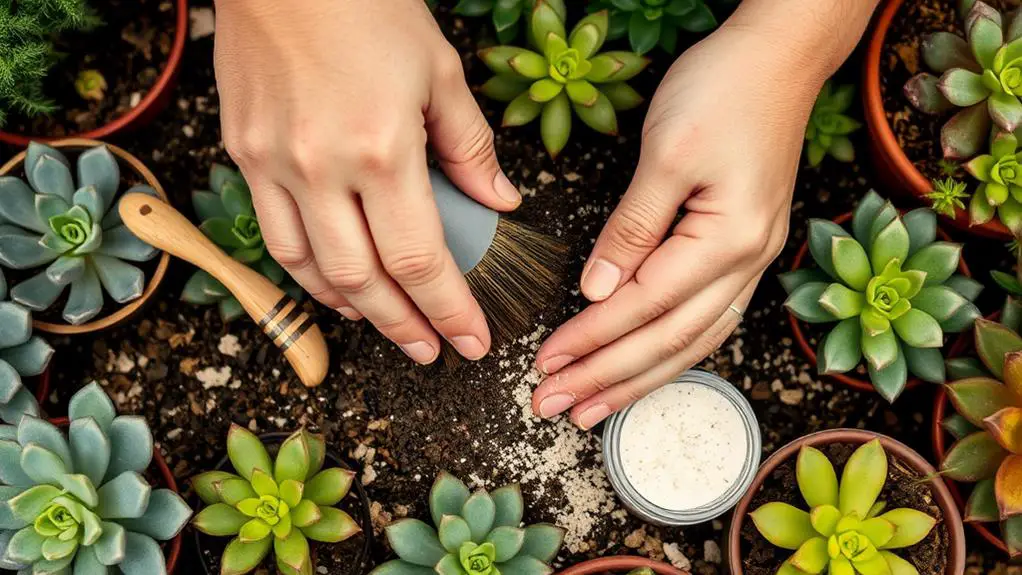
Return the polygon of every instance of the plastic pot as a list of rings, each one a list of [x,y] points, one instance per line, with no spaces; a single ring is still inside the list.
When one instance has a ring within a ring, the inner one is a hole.
[[[790,325],[797,344],[813,365],[817,365],[817,357],[815,351],[804,334],[801,321],[788,311]],[[839,373],[825,375],[831,378],[860,391],[875,392],[875,389],[871,382],[848,375]],[[808,254],[808,240],[801,246],[794,259],[791,269],[793,271],[800,269],[803,261]],[[964,259],[960,258],[958,270],[964,276],[971,277],[971,273]],[[834,219],[834,223],[843,224],[851,220],[853,213],[848,212]],[[916,377],[910,377],[905,388],[910,390],[923,382]],[[938,227],[937,233],[940,240],[949,241],[950,237]]]
[[[741,533],[750,511],[751,502],[759,490],[781,464],[796,457],[800,448],[804,445],[818,447],[835,443],[859,445],[878,438],[884,449],[923,477],[925,482],[929,484],[935,500],[944,515],[943,523],[949,536],[947,567],[943,575],[964,575],[966,551],[963,523],[955,501],[948,488],[932,466],[917,452],[893,438],[866,430],[850,429],[833,429],[806,435],[791,442],[773,453],[762,465],[749,490],[736,507],[727,536],[727,555],[732,575],[743,575],[741,551]]]
[[[105,139],[125,131],[135,130],[151,123],[171,101],[176,84],[188,35],[188,17],[189,12],[187,0],[174,0],[176,14],[175,29],[172,44],[165,66],[155,83],[141,100],[138,105],[108,123],[90,131],[65,137],[92,139]],[[55,139],[44,134],[20,134],[0,131],[0,142],[14,146],[23,147],[33,140],[46,141]]]
[[[557,575],[600,575],[606,573],[625,574],[634,569],[648,567],[659,575],[689,575],[688,571],[683,571],[667,563],[661,562],[638,556],[621,555],[598,558],[580,563],[559,571]]]
[[[931,435],[933,451],[939,466],[943,463],[949,448],[953,440],[943,428],[941,424],[945,417],[954,410],[947,395],[945,388],[941,386],[937,391],[934,401]],[[1007,546],[1003,540],[983,523],[969,522],[968,524],[984,539],[1005,553],[1009,553]],[[973,338],[971,332],[967,332],[960,335],[952,348],[952,354],[961,355],[971,350],[973,346]],[[967,499],[960,485],[952,480],[947,480],[947,486],[959,509],[964,512]],[[999,311],[984,318],[993,321],[997,321],[1001,315]]]
[[[874,20],[874,26],[868,41],[863,70],[862,93],[870,152],[877,174],[888,189],[916,198],[921,203],[926,203],[924,196],[932,190],[932,184],[912,163],[899,145],[885,113],[881,91],[881,62],[885,40],[894,18],[905,0],[886,0]],[[1013,239],[1011,232],[996,218],[986,224],[970,226],[968,212],[957,208],[955,218],[941,217],[957,228],[975,235],[1006,241]],[[888,89],[901,89],[889,85]]]
[[[114,312],[80,325],[51,323],[39,320],[33,320],[34,330],[57,335],[73,335],[89,333],[106,329],[122,324],[141,310],[153,297],[164,278],[171,258],[167,253],[162,252],[143,292],[139,298],[120,307]],[[122,170],[128,169],[156,191],[161,199],[169,203],[169,199],[156,177],[139,159],[119,147],[94,140],[73,138],[47,144],[60,150],[75,152],[104,144],[118,160]],[[26,156],[27,151],[22,151],[0,167],[0,176],[19,174]]]
[[[358,554],[351,562],[353,569],[352,573],[360,574],[366,571],[370,551],[373,541],[373,530],[370,514],[370,501],[366,491],[357,474],[352,481],[352,488],[358,500],[357,508],[358,516],[354,517],[362,529],[363,544]],[[220,575],[219,572],[213,572],[205,559],[206,554],[206,542],[213,540],[224,540],[228,538],[217,538],[204,534],[193,528],[194,542],[198,555],[198,562],[206,575]],[[260,440],[267,447],[283,443],[291,434],[283,432],[273,432],[259,435]],[[323,468],[337,467],[354,470],[354,466],[349,465],[328,447],[326,454],[326,463]],[[225,455],[218,463],[214,469],[233,471],[228,456]],[[317,546],[327,544],[309,541],[314,559]]]

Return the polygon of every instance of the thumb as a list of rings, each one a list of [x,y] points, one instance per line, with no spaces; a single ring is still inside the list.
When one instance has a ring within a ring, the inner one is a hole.
[[[458,69],[452,80],[443,82],[434,91],[426,116],[426,126],[430,142],[443,170],[456,186],[475,200],[495,210],[506,211],[514,209],[520,204],[522,199],[517,187],[510,181],[500,168],[495,154],[493,133],[467,85],[458,59]]]

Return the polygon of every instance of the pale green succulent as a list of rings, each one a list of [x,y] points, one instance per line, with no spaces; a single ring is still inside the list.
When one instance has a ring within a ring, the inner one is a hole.
[[[116,207],[122,182],[118,162],[104,145],[82,152],[77,159],[77,185],[67,158],[54,148],[33,142],[29,145],[24,164],[27,182],[15,177],[0,177],[0,265],[11,269],[26,270],[47,266],[42,272],[12,287],[10,299],[36,312],[50,307],[70,285],[70,293],[63,310],[63,319],[74,325],[82,324],[99,314],[104,305],[104,291],[117,303],[123,304],[141,297],[145,286],[145,276],[142,270],[128,262],[145,262],[155,257],[159,251],[134,236],[122,222]],[[136,185],[126,192],[139,192],[154,196],[156,192],[149,186]]]
[[[250,190],[240,171],[215,163],[211,167],[209,177],[210,191],[193,191],[192,196],[192,206],[201,221],[200,228],[204,234],[236,260],[249,266],[280,287],[296,301],[300,301],[305,293],[286,273],[267,251],[253,205]],[[198,305],[217,305],[222,321],[228,322],[246,314],[243,307],[225,286],[206,271],[197,270],[188,280],[181,294],[182,301]]]
[[[949,176],[941,180],[932,180],[933,190],[926,195],[927,199],[931,201],[931,208],[937,213],[952,218],[956,217],[956,211],[965,209],[964,200],[971,196],[967,191],[967,185]]]
[[[307,575],[316,571],[308,540],[335,544],[357,534],[361,529],[347,513],[335,507],[349,492],[355,474],[342,468],[323,469],[326,450],[324,437],[301,430],[286,438],[273,461],[258,436],[233,424],[227,438],[228,457],[238,475],[223,471],[213,471],[201,474],[192,480],[192,485],[207,506],[197,514],[193,523],[198,530],[212,536],[235,536],[227,546],[221,560],[221,575],[241,575],[257,568],[273,548],[277,568],[285,575]]]
[[[158,542],[175,538],[191,516],[191,510],[178,494],[168,489],[153,489],[143,476],[153,457],[153,437],[143,417],[117,416],[112,401],[95,382],[76,393],[69,402],[70,427],[66,435],[52,424],[32,416],[22,417],[18,426],[0,425],[0,569],[10,569],[26,575],[109,575],[117,572],[126,575],[165,575],[165,558]]]
[[[23,378],[41,375],[46,369],[55,350],[41,337],[33,336],[31,312],[23,307],[13,302],[0,302],[0,422],[17,425],[24,415],[39,417],[39,406],[33,394],[23,386]],[[0,272],[0,300],[5,297],[6,288]]]
[[[1022,234],[1022,156],[1017,137],[1010,133],[999,132],[992,138],[990,153],[978,155],[965,165],[965,169],[981,183],[974,194],[969,205],[970,225],[984,224],[992,220],[995,215],[1016,236]]]
[[[855,368],[865,356],[873,386],[887,400],[893,402],[905,388],[909,372],[926,381],[942,384],[945,380],[944,360],[941,351],[945,332],[959,332],[969,328],[981,313],[972,302],[982,289],[980,282],[956,273],[962,245],[937,240],[936,216],[931,209],[921,208],[901,216],[894,206],[872,191],[863,198],[852,217],[852,235],[833,221],[810,219],[808,245],[818,269],[804,268],[779,276],[789,296],[784,305],[797,318],[809,323],[838,323],[818,344],[818,368],[821,374],[844,373]]]
[[[482,489],[472,494],[464,483],[448,473],[440,473],[430,492],[429,503],[432,521],[436,528],[418,519],[404,519],[397,521],[386,528],[387,539],[399,558],[380,565],[369,575],[426,575],[432,572],[442,575],[548,575],[553,572],[549,564],[556,556],[563,541],[564,531],[554,525],[538,524],[520,528],[525,507],[518,484],[498,488],[491,494]]]
[[[599,133],[614,135],[618,129],[616,110],[634,109],[645,100],[625,82],[648,66],[648,59],[630,52],[609,52],[597,54],[607,37],[608,17],[606,10],[582,18],[568,36],[563,22],[547,0],[536,0],[530,23],[530,32],[542,54],[514,46],[498,46],[481,50],[477,54],[496,75],[481,87],[481,92],[494,100],[509,102],[503,116],[503,126],[522,126],[540,117],[540,134],[545,147],[551,156],[556,157],[569,141],[572,125],[572,110],[586,124]]]
[[[846,115],[854,100],[854,85],[847,85],[836,87],[828,80],[824,85],[817,99],[806,128],[805,138],[809,165],[813,167],[819,166],[827,155],[841,162],[850,162],[855,160],[855,151],[852,143],[848,136],[861,127],[861,123]]]
[[[846,463],[839,483],[833,464],[820,450],[807,445],[800,449],[796,466],[797,484],[810,511],[806,511],[786,503],[773,502],[762,505],[750,514],[756,528],[762,536],[775,546],[794,551],[793,555],[780,566],[776,575],[817,575],[823,573],[834,575],[920,575],[911,563],[892,552],[918,544],[927,536],[936,524],[936,520],[925,513],[911,508],[886,509],[886,503],[878,500],[887,479],[888,458],[879,440],[875,439],[856,449]]]

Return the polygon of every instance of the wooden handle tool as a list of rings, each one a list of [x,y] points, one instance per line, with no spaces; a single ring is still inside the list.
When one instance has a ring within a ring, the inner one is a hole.
[[[162,201],[145,194],[131,193],[120,199],[119,210],[122,220],[136,236],[153,246],[191,263],[207,272],[223,284],[238,300],[247,313],[252,317],[283,353],[305,386],[312,387],[319,385],[325,378],[329,363],[328,349],[321,331],[300,305],[266,278],[224,253],[197,228],[175,209]]]

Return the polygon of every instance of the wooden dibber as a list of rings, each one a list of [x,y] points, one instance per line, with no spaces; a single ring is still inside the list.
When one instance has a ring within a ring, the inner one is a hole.
[[[122,220],[136,236],[153,246],[187,261],[209,273],[226,287],[283,353],[305,386],[312,387],[319,385],[325,378],[329,363],[328,350],[322,332],[301,306],[266,278],[228,256],[180,213],[164,202],[144,194],[133,193],[125,195],[120,201],[119,209]]]

